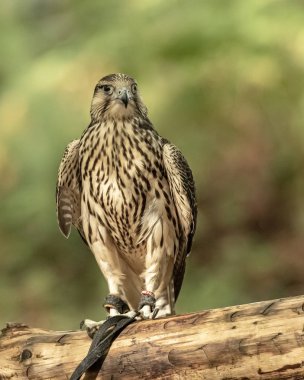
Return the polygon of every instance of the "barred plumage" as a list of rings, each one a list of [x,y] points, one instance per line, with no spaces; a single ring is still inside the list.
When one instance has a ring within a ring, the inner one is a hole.
[[[140,98],[135,80],[124,74],[112,74],[100,80],[95,89],[91,109],[91,123],[84,132],[80,140],[75,140],[68,145],[59,168],[57,191],[57,210],[59,225],[63,233],[68,236],[71,223],[76,227],[91,249],[103,274],[108,282],[109,292],[123,299],[131,309],[137,309],[142,291],[155,295],[159,316],[174,313],[174,307],[183,279],[186,255],[190,252],[196,221],[196,205],[194,183],[191,171],[185,159],[177,148],[158,135],[147,116],[147,110]],[[151,317],[152,309],[147,305],[142,308],[143,317]],[[111,316],[117,312],[113,306],[110,311]]]

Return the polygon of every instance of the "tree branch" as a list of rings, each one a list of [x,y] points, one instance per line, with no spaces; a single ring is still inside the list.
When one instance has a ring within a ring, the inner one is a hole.
[[[158,320],[137,322],[127,327],[113,344],[101,370],[96,369],[85,375],[84,379],[143,379],[147,378],[160,379],[255,379],[304,379],[304,296],[276,300],[204,311],[198,313],[175,316]],[[9,324],[2,331],[0,338],[0,379],[67,379],[86,354],[91,341],[85,332],[77,331],[49,331],[28,327],[22,324]]]

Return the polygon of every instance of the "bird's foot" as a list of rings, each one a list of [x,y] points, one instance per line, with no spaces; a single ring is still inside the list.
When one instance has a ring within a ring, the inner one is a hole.
[[[161,316],[161,313],[159,313],[159,309],[154,307],[153,312],[151,309],[149,305],[145,305],[138,311],[136,311],[132,310],[126,313],[122,314],[118,313],[114,315],[122,315],[131,318],[137,317],[135,319],[139,321],[142,320],[154,319]],[[86,330],[88,336],[92,339],[100,327],[105,321],[105,320],[98,321],[94,321],[89,319],[85,319],[80,323],[80,327],[82,330]],[[111,319],[111,316],[107,317]],[[165,316],[167,315],[162,315]]]
[[[130,311],[128,304],[118,296],[113,294],[109,294],[105,299],[104,307],[111,317],[112,316],[122,314],[124,314]]]
[[[159,309],[155,308],[156,309],[151,310],[150,306],[146,305],[139,310],[138,315],[136,319],[139,320],[143,320],[154,319],[157,317]]]
[[[99,328],[105,321],[106,320],[99,321],[95,321],[88,319],[84,319],[80,324],[80,329],[88,331],[87,332],[87,333],[91,339],[92,339]]]
[[[156,299],[154,293],[149,291],[145,290],[141,292],[141,298],[138,309],[139,309],[139,319],[155,319],[157,316],[159,309],[155,307]]]
[[[104,306],[109,315],[108,319],[109,318],[118,315],[123,315],[127,317],[132,318],[138,313],[132,310],[130,311],[128,306],[125,301],[124,301],[119,297],[115,295],[111,294],[105,298],[105,302],[103,306]],[[95,321],[88,319],[86,319],[81,322],[80,327],[81,329],[85,329],[90,337],[92,338],[96,332],[105,321],[106,320],[99,321]]]
[[[95,334],[103,324],[106,320],[96,321],[95,321],[88,319],[84,319],[80,324],[80,329],[85,330],[90,338],[93,339],[93,338]],[[123,314],[120,314],[118,313],[114,315],[122,315],[126,317],[133,318],[139,314],[139,313],[133,310]],[[113,315],[112,316],[110,315],[107,319],[111,318]]]

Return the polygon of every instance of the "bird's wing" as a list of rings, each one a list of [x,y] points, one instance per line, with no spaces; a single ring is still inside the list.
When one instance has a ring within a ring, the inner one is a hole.
[[[177,148],[166,140],[164,140],[163,151],[163,160],[167,176],[172,197],[173,197],[182,230],[181,243],[181,247],[175,259],[174,270],[173,274],[175,299],[177,299],[183,280],[185,268],[185,261],[187,254],[191,252],[192,241],[196,226],[197,210],[197,206],[195,192],[195,186],[191,170],[186,160]]]
[[[83,238],[81,215],[81,186],[79,166],[78,155],[79,157],[79,140],[75,140],[70,143],[67,146],[64,153],[59,167],[56,191],[57,217],[59,226],[61,231],[65,237],[69,236],[72,224],[77,228]]]

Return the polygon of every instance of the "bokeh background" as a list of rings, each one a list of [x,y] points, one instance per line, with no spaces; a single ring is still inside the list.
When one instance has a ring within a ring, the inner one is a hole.
[[[9,321],[20,321],[35,326],[56,329],[75,329],[84,317],[100,319],[104,316],[102,306],[106,288],[93,257],[75,231],[67,241],[57,229],[55,209],[55,187],[58,164],[66,144],[80,135],[89,122],[89,108],[94,85],[100,77],[113,72],[126,72],[137,79],[151,119],[161,134],[176,144],[188,159],[196,180],[199,211],[197,231],[177,309],[179,313],[304,293],[304,3],[296,0],[186,0],[150,0],[110,1],[88,0],[2,0],[0,10],[0,299],[0,326]]]

